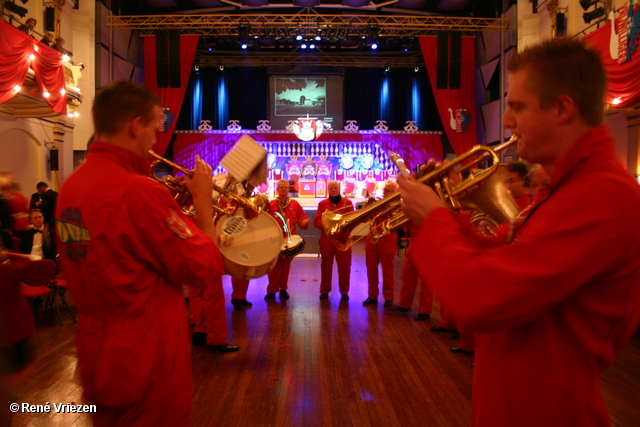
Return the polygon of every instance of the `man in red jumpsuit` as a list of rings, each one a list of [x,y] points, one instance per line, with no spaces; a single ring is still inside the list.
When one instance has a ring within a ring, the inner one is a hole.
[[[339,278],[339,288],[342,300],[348,300],[349,298],[351,259],[352,252],[350,247],[344,251],[337,249],[326,234],[322,225],[322,213],[326,211],[337,211],[337,213],[343,214],[354,211],[353,203],[348,199],[340,195],[340,186],[338,182],[334,181],[329,181],[327,188],[329,194],[328,198],[320,201],[314,220],[314,226],[321,230],[321,236],[319,240],[319,244],[321,253],[321,272],[320,299],[327,299],[332,287],[333,259],[335,257],[337,265]]]
[[[528,208],[531,203],[529,195],[529,179],[527,167],[523,162],[517,161],[512,161],[507,166],[508,175],[506,181],[506,186],[513,197],[521,212],[522,211]]]
[[[390,307],[393,305],[394,293],[394,257],[397,249],[398,235],[394,232],[380,238],[375,244],[370,237],[371,234],[367,235],[365,247],[365,255],[368,283],[368,297],[363,303],[363,305],[378,304],[379,286],[379,282],[378,265],[381,264],[383,282],[382,293],[385,301],[383,306]],[[386,198],[397,192],[398,188],[398,184],[393,181],[387,181],[383,189],[383,197]]]
[[[550,193],[531,210],[512,243],[479,248],[471,244],[433,191],[413,179],[399,180],[405,214],[421,225],[414,255],[422,276],[454,313],[460,325],[471,327],[476,334],[476,352],[472,401],[474,426],[538,426],[542,425],[601,426],[611,425],[599,385],[601,373],[610,366],[640,324],[640,221],[640,188],[614,155],[614,139],[604,124],[606,78],[599,54],[578,41],[558,38],[531,46],[516,55],[508,68],[512,75],[503,122],[519,138],[517,154],[528,162],[541,164],[551,177]]]
[[[287,228],[292,236],[297,235],[297,226],[304,230],[308,228],[309,220],[301,206],[297,201],[288,197],[290,188],[289,181],[285,180],[279,180],[277,189],[278,197],[270,202],[268,213],[269,212],[283,228],[283,235],[286,240],[289,234],[285,231]],[[269,272],[268,276],[269,280],[265,300],[274,299],[278,290],[281,299],[288,299],[289,295],[287,291],[288,287],[288,278],[291,264],[293,257],[285,257],[280,254],[273,269]],[[282,218],[286,220],[286,224],[282,224]]]
[[[419,281],[420,283],[420,293],[418,310],[418,314],[415,319],[421,321],[429,319],[431,315],[433,303],[433,296],[432,292],[425,282],[420,281],[417,267],[411,255],[414,250],[415,245],[411,245],[411,239],[419,233],[419,227],[412,223],[407,226],[409,237],[409,244],[407,247],[402,269],[402,285],[400,291],[399,299],[395,310],[403,313],[409,312],[412,306]]]
[[[103,88],[94,100],[92,112],[95,136],[86,161],[64,183],[57,202],[57,222],[62,268],[80,317],[76,338],[78,365],[87,402],[99,408],[92,418],[95,426],[189,425],[192,400],[190,348],[182,283],[199,288],[212,287],[214,278],[222,274],[222,262],[214,240],[215,234],[211,211],[211,167],[198,158],[193,176],[185,178],[185,184],[192,196],[196,214],[195,226],[183,213],[166,188],[148,178],[148,151],[154,146],[160,114],[159,99],[147,88],[128,82],[116,81]],[[237,351],[237,347],[226,344],[224,351]]]

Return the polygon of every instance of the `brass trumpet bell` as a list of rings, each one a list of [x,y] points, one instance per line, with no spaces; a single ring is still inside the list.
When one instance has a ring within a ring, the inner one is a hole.
[[[450,209],[479,210],[496,225],[501,224],[517,217],[519,209],[504,185],[506,170],[499,166],[499,157],[497,153],[516,143],[517,139],[514,135],[510,140],[492,149],[486,146],[476,146],[451,162],[429,172],[418,179],[419,182],[432,185],[446,206]],[[344,250],[363,238],[357,231],[364,225],[369,227],[371,240],[376,241],[385,236],[402,228],[410,222],[401,209],[400,193],[397,193],[360,210],[342,215],[332,212],[324,212],[322,218],[323,227],[327,235],[338,249]],[[458,173],[468,170],[471,172],[468,178],[458,183],[450,182],[449,175],[458,164],[463,164]],[[473,169],[484,160],[491,160],[493,165],[486,169]]]
[[[193,171],[184,168],[150,150],[149,153],[155,160],[151,163],[150,168],[149,177],[167,187],[177,201],[185,211],[189,211],[189,208],[192,201],[184,182],[173,176],[169,175],[158,177],[155,172],[156,166],[161,163],[165,164],[189,177],[193,176]],[[257,217],[268,205],[268,201],[265,202],[264,197],[260,195],[249,198],[236,194],[227,186],[222,186],[213,179],[213,186],[217,196],[222,195],[244,208],[244,215],[248,220]],[[217,204],[217,197],[212,199],[212,209],[218,213],[224,215],[232,215],[235,211],[235,207],[224,209]]]

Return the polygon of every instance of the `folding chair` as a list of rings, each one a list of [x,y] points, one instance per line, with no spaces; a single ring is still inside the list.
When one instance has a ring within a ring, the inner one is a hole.
[[[75,317],[67,303],[65,297],[66,296],[67,284],[64,278],[64,274],[56,274],[54,278],[51,283],[51,287],[54,292],[54,299],[56,295],[59,296],[61,303],[67,311],[73,320],[73,321],[77,323],[77,321]]]
[[[45,300],[48,305],[53,303],[51,292],[53,292],[49,285],[55,274],[57,266],[54,261],[44,259],[42,260],[33,261],[30,268],[26,271],[25,276],[21,278],[22,285],[20,293],[31,301],[34,316],[37,320],[40,304]],[[61,318],[56,306],[60,323],[62,324]]]

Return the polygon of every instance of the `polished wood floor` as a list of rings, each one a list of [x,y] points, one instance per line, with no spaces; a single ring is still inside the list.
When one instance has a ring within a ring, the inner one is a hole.
[[[363,307],[361,303],[366,297],[366,278],[362,246],[355,246],[350,301],[340,301],[337,285],[327,301],[319,301],[319,259],[297,257],[292,266],[289,301],[264,301],[266,277],[251,281],[248,298],[255,304],[245,312],[234,312],[227,302],[227,313],[230,329],[230,342],[241,346],[240,352],[226,355],[213,354],[201,347],[192,348],[195,392],[192,426],[471,426],[470,400],[473,370],[473,355],[452,354],[449,349],[457,344],[450,335],[430,333],[429,326],[436,325],[439,317],[436,306],[431,320],[415,322],[417,300],[411,313],[398,313],[382,307]],[[39,350],[37,365],[28,382],[16,390],[16,402],[33,404],[82,402],[82,388],[74,378],[76,359],[73,337],[76,325],[63,311],[64,326],[60,327],[53,315],[42,315],[34,342]],[[638,333],[611,369],[603,375],[602,386],[614,427],[635,427],[640,425],[640,336]],[[76,414],[16,414],[14,426],[90,426],[89,416]],[[225,292],[230,293],[230,281],[225,277]],[[396,264],[400,267],[403,257],[400,253]]]

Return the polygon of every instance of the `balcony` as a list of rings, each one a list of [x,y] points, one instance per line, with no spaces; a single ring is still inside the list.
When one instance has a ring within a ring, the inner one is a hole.
[[[0,21],[0,74],[2,78],[0,84],[0,112],[18,118],[34,118],[55,117],[61,115],[73,116],[83,99],[78,86],[78,82],[82,74],[82,65],[73,63],[61,53],[31,37],[4,21]]]

